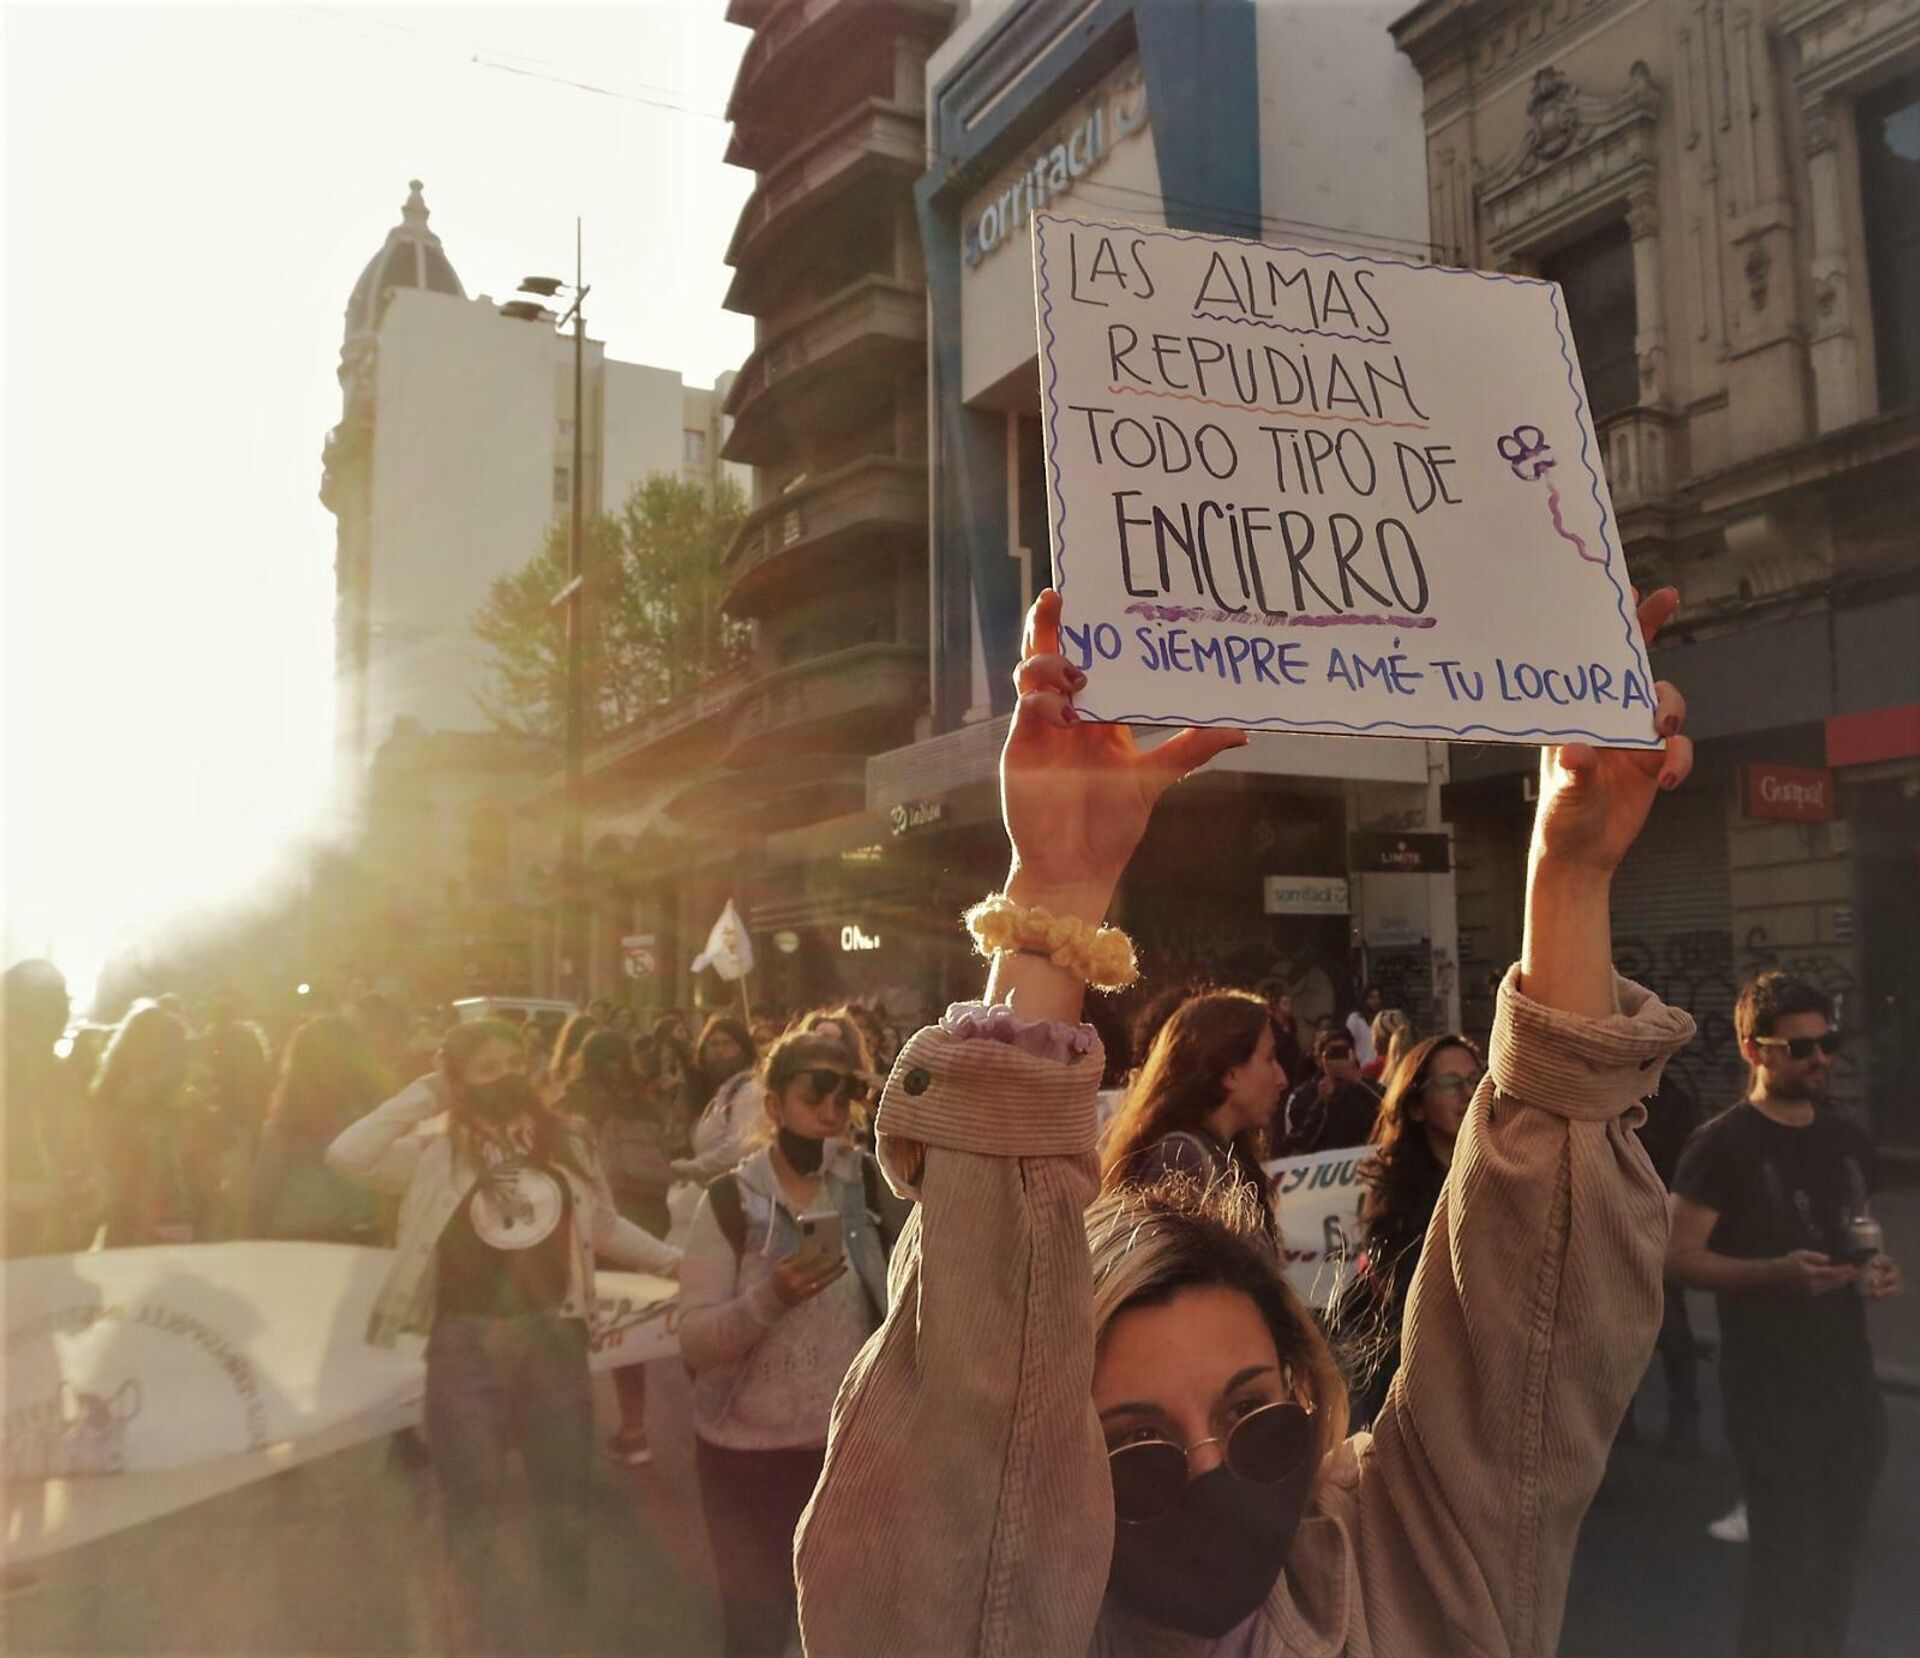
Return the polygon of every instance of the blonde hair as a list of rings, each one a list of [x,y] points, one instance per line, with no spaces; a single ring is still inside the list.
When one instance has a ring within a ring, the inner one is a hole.
[[[1406,1052],[1415,1044],[1416,1037],[1412,1024],[1406,1013],[1396,1008],[1386,1008],[1373,1017],[1370,1030],[1376,1054],[1384,1061],[1382,1078],[1392,1076]]]
[[[1347,1436],[1348,1392],[1332,1351],[1309,1311],[1283,1277],[1260,1223],[1257,1201],[1237,1182],[1218,1181],[1204,1188],[1189,1177],[1175,1175],[1148,1186],[1124,1186],[1101,1195],[1086,1211],[1085,1225],[1093,1272],[1093,1308],[1096,1348],[1118,1316],[1136,1307],[1164,1304],[1185,1290],[1213,1286],[1247,1295],[1265,1320],[1295,1397],[1312,1406],[1317,1434],[1317,1460],[1320,1464]]]

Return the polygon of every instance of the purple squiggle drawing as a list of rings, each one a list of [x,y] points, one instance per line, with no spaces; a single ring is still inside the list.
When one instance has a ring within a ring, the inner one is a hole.
[[[1496,447],[1501,458],[1507,461],[1515,477],[1527,482],[1540,481],[1556,464],[1542,429],[1529,424],[1522,424],[1497,440]],[[1560,497],[1556,486],[1548,479],[1548,505],[1552,524],[1557,534],[1572,545],[1583,560],[1605,566],[1610,562],[1605,551],[1597,555],[1588,551],[1584,538],[1567,529],[1562,517]]]

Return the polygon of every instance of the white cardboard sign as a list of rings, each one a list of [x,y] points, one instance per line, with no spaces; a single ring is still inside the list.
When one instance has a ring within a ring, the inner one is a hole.
[[[1560,289],[1546,281],[1036,214],[1036,288],[1052,543],[1066,657],[1089,676],[1075,706],[1096,721],[1526,742],[1582,741],[1654,748],[1652,684]]]

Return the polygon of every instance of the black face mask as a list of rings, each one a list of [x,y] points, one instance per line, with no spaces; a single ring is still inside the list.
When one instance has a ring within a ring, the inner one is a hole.
[[[812,1175],[820,1169],[824,1160],[825,1141],[804,1137],[781,1125],[777,1130],[777,1144],[784,1159],[795,1172],[801,1175]]]
[[[1117,1525],[1107,1593],[1147,1622],[1210,1639],[1221,1638],[1265,1602],[1279,1576],[1305,1508],[1314,1472],[1310,1464],[1279,1484],[1262,1485],[1244,1481],[1224,1465],[1187,1484],[1181,1500],[1149,1522]]]
[[[504,1122],[533,1109],[535,1097],[531,1080],[523,1073],[510,1072],[488,1083],[466,1084],[462,1090],[465,1101],[475,1115],[492,1122]]]

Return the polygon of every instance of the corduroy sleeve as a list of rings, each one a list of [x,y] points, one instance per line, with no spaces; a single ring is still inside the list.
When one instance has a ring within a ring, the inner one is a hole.
[[[855,1361],[835,1405],[823,1475],[799,1531],[796,1554],[803,1645],[812,1658],[974,1658],[1085,1658],[1111,1555],[1111,1495],[1091,1393],[1093,1346],[1090,1270],[1082,1214],[1098,1187],[1093,1149],[1102,1058],[1097,1048],[1069,1063],[931,1027],[914,1036],[893,1067],[877,1124],[882,1159],[897,1186],[916,1189],[920,1201],[894,1253],[888,1318]]]
[[[1603,1473],[1609,1445],[1652,1350],[1660,1317],[1666,1222],[1663,1190],[1634,1134],[1665,1061],[1692,1037],[1693,1020],[1626,980],[1616,980],[1617,1015],[1595,1021],[1548,1008],[1521,995],[1516,967],[1501,987],[1487,1073],[1463,1126],[1416,1276],[1403,1331],[1403,1362],[1359,1466],[1360,1578],[1376,1647],[1383,1651],[1471,1653],[1543,1658],[1556,1650],[1578,1529]]]

